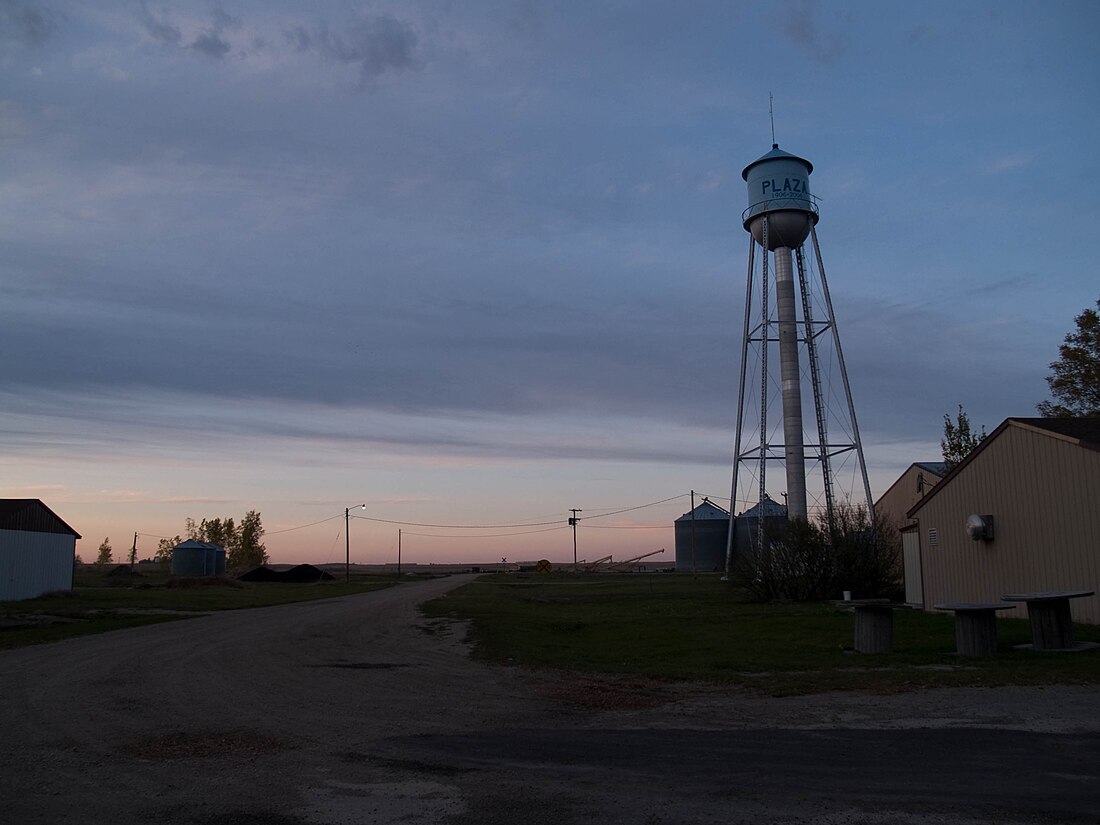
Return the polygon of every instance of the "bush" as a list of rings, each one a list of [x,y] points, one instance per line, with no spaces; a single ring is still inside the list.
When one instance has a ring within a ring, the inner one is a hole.
[[[844,591],[849,591],[857,598],[898,598],[900,594],[901,566],[901,541],[896,526],[888,519],[877,519],[873,526],[866,507],[845,503],[834,508],[832,525],[823,514],[814,523],[800,518],[789,521],[780,529],[767,530],[762,544],[738,549],[734,580],[759,600],[809,601],[841,597]]]

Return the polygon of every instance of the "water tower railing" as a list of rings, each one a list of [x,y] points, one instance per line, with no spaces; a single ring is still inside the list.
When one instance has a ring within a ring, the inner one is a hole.
[[[808,212],[819,216],[819,211],[817,199],[811,192],[788,198],[770,198],[756,202],[742,212],[742,223],[750,218],[768,212],[791,210]]]

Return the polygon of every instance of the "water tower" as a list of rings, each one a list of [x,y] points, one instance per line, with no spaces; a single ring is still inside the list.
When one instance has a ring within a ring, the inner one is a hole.
[[[786,489],[771,496],[785,495],[788,518],[810,518],[822,512],[831,524],[839,495],[854,500],[858,480],[870,514],[872,502],[856,417],[816,231],[820,213],[808,184],[813,164],[774,145],[770,151],[744,168],[749,204],[742,217],[749,236],[748,267],[726,573],[733,562],[735,513],[769,500],[769,466],[782,464]],[[804,417],[804,387],[812,404],[812,416]],[[815,421],[815,432],[807,434],[803,420]],[[803,250],[808,238],[812,241],[812,257]]]

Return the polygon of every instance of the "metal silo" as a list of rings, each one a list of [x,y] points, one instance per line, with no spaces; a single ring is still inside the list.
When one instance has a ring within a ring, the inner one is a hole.
[[[207,549],[200,542],[188,541],[175,546],[172,550],[171,561],[171,574],[175,576],[189,576],[200,577],[205,575]]]
[[[187,540],[177,545],[172,549],[171,568],[171,575],[201,577],[217,575],[224,572],[224,565],[225,551],[216,545],[196,540]],[[219,572],[219,555],[221,568]]]
[[[749,204],[741,217],[750,237],[731,507],[733,513],[743,504],[752,505],[769,501],[767,464],[781,461],[785,470],[785,507],[789,518],[809,519],[812,513],[807,488],[807,453],[821,465],[821,485],[811,501],[832,524],[834,509],[834,462],[856,454],[869,514],[872,502],[851,394],[816,232],[819,214],[809,181],[813,166],[808,160],[784,151],[774,142],[770,151],[744,168]],[[807,437],[803,422],[803,363],[806,363],[817,438]],[[778,443],[769,396],[775,386],[781,394],[782,441]],[[834,373],[841,378],[846,403],[842,411],[833,408],[830,401],[836,395],[826,383]],[[744,468],[748,483],[756,485],[755,494],[738,500],[739,475]],[[734,542],[734,521],[731,516],[727,537],[726,570],[731,571]],[[805,255],[803,244],[811,237],[813,256]],[[746,382],[750,372],[757,378],[754,387]],[[770,353],[778,355],[778,373]],[[828,368],[822,369],[824,351]]]
[[[674,523],[676,564],[676,572],[698,573],[721,572],[725,567],[727,532],[730,514],[705,497],[702,502],[692,510],[678,518]]]

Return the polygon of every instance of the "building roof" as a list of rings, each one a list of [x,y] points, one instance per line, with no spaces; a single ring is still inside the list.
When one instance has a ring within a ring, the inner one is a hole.
[[[1100,418],[1039,418],[1012,418],[1008,420],[1019,425],[1038,429],[1076,442],[1080,446],[1092,449],[1100,449]]]
[[[947,473],[947,466],[945,462],[940,461],[938,462],[915,462],[914,465],[927,472],[930,472],[942,478]]]
[[[80,540],[80,535],[39,499],[0,499],[0,529],[16,530],[20,531],[71,535]]]
[[[984,439],[958,464],[949,472],[942,482],[936,485],[916,504],[908,511],[907,516],[912,518],[917,511],[948,486],[949,482],[954,478],[992,443],[998,437],[1010,427],[1023,429],[1070,443],[1088,450],[1100,451],[1100,418],[1059,418],[1013,417],[1006,419]]]
[[[946,473],[946,464],[943,462],[915,462],[906,468],[890,486],[874,503],[876,507],[881,502],[889,496],[896,487],[901,483],[912,468],[916,467],[925,472],[931,473],[941,479]]]
[[[703,520],[728,520],[730,515],[728,511],[715,504],[708,499],[704,497],[703,501],[692,510],[684,514],[676,520],[677,522],[693,520],[692,515],[694,512],[694,520],[698,521]]]

